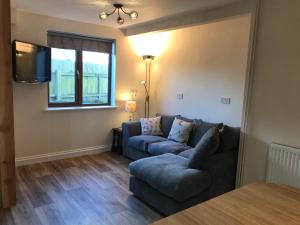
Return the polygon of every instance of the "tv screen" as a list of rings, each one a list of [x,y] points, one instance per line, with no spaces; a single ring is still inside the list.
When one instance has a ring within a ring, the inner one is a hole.
[[[13,41],[13,74],[15,82],[34,83],[42,83],[51,81],[51,48],[43,46],[36,45],[29,43],[18,41]]]

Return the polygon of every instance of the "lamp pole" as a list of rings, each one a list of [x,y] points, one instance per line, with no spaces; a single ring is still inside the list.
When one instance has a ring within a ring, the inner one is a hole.
[[[142,56],[142,57],[145,62],[146,76],[146,77],[145,81],[142,81],[143,86],[144,84],[146,96],[145,99],[145,118],[149,118],[150,110],[150,98],[151,76],[150,77],[151,69],[151,63],[154,59],[155,57],[151,55],[146,55]]]

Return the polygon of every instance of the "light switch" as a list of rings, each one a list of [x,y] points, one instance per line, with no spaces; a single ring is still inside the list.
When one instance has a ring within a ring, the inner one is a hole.
[[[231,98],[221,97],[221,103],[224,104],[231,104]]]
[[[183,93],[177,93],[177,99],[179,100],[183,100]]]

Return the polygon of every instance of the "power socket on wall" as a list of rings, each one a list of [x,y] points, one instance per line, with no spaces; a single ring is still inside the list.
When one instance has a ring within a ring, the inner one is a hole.
[[[177,100],[183,100],[183,93],[177,93]]]
[[[221,103],[224,104],[231,104],[231,98],[221,97]]]

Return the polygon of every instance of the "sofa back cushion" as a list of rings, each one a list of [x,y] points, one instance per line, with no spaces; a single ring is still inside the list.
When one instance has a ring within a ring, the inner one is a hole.
[[[184,121],[187,122],[193,123],[194,121],[194,119],[190,119],[182,116],[181,115],[177,115],[179,116],[176,116],[176,118]]]
[[[189,168],[198,169],[205,169],[207,165],[206,166],[206,161],[208,160],[211,155],[215,153],[219,145],[220,140],[219,133],[219,129],[216,127],[212,127],[204,134],[199,142],[195,147],[195,151],[191,154],[188,162],[188,166]]]
[[[220,129],[223,127],[223,123],[212,123],[204,121],[200,119],[195,119],[193,123],[194,124],[193,127],[191,135],[189,140],[187,144],[192,147],[195,147],[205,133],[211,128],[215,127],[219,129]]]
[[[220,144],[218,149],[217,152],[227,152],[231,151],[238,150],[240,137],[240,128],[238,127],[230,127],[226,125],[224,125],[224,126],[220,133]]]

